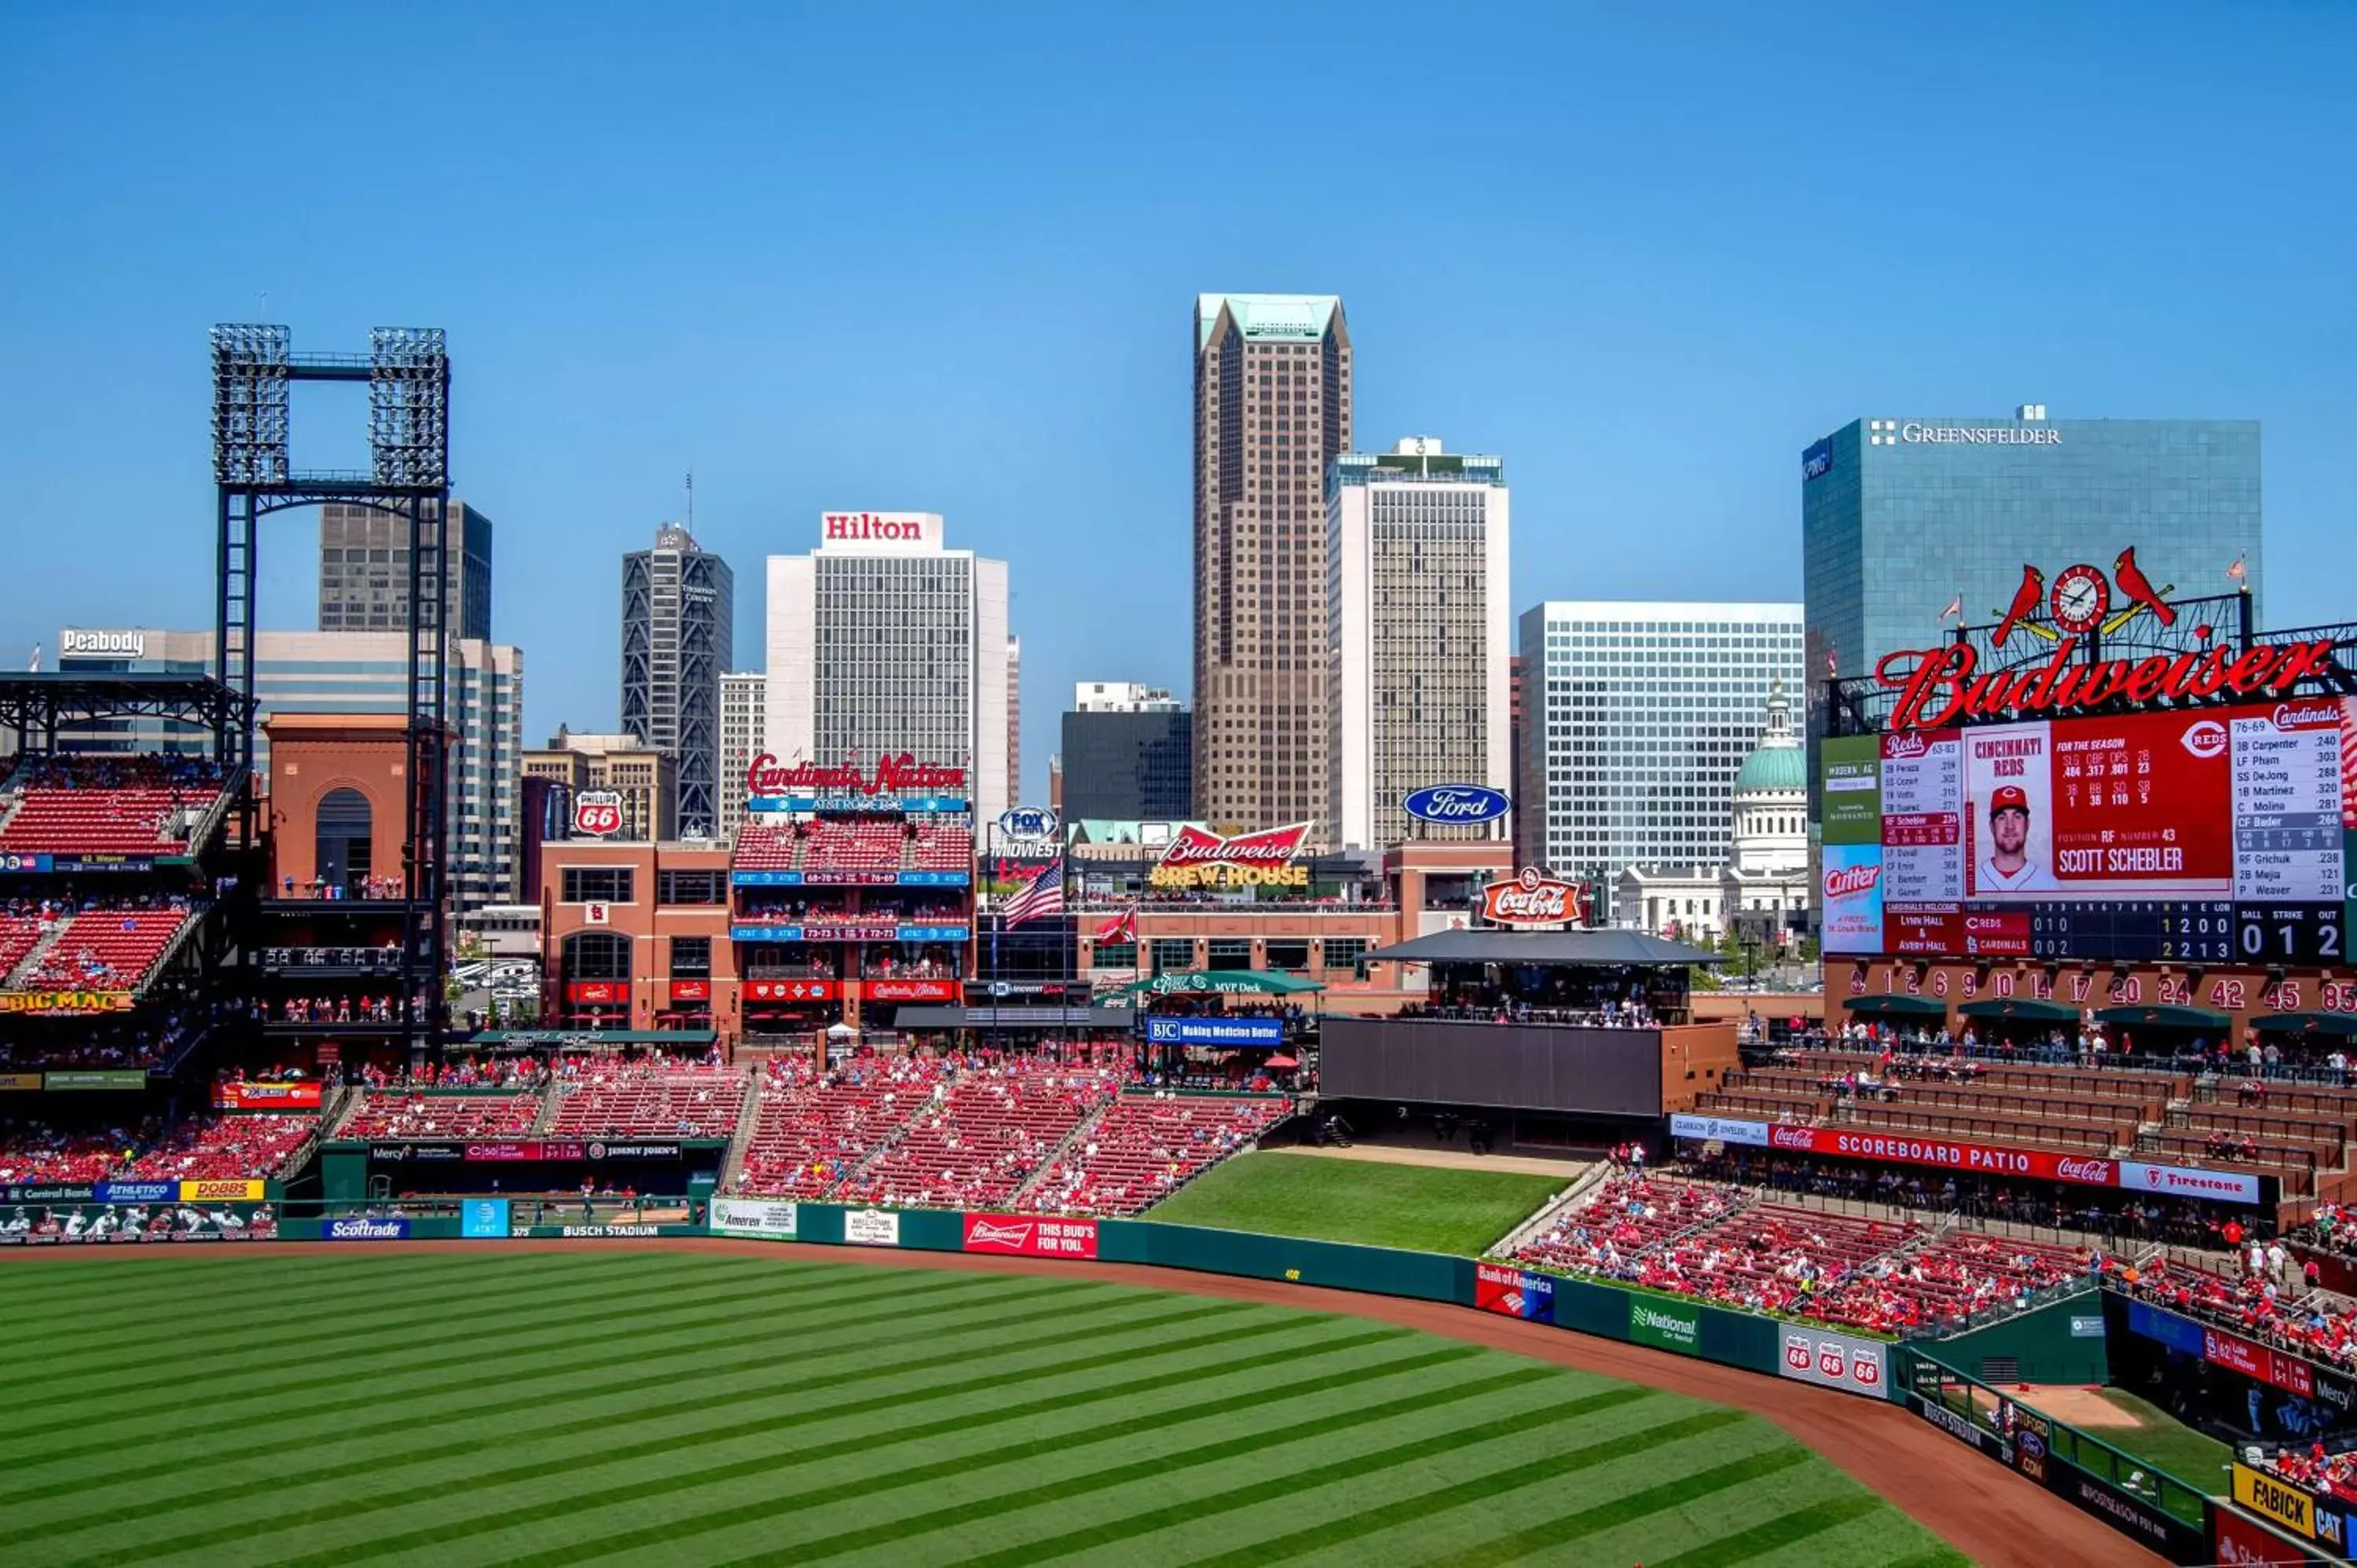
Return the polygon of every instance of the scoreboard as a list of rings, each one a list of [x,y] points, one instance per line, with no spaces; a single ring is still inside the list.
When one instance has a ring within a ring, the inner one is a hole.
[[[2357,909],[2357,699],[2321,698],[2206,710],[2154,712],[1827,739],[1823,745],[1825,952],[1837,953],[2333,966],[2348,963]]]

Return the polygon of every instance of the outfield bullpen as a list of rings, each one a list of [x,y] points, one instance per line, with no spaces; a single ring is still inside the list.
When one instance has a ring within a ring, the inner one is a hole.
[[[1771,1424],[1752,1415],[1367,1318],[1119,1285],[1066,1273],[925,1272],[725,1244],[640,1250],[285,1251],[239,1255],[55,1254],[0,1267],[0,1305],[16,1348],[1,1436],[0,1559],[11,1563],[508,1564],[624,1561],[697,1563],[1491,1563],[1927,1565],[1964,1559]]]

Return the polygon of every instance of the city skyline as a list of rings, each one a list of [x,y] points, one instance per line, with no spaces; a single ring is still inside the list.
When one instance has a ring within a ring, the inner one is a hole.
[[[698,536],[729,560],[762,559],[814,511],[852,502],[946,512],[976,550],[1014,564],[1028,679],[1026,795],[1040,795],[1062,692],[1119,645],[1125,674],[1189,693],[1187,388],[1171,353],[1175,302],[1220,286],[1339,293],[1367,353],[1353,422],[1370,432],[1460,431],[1517,466],[1516,613],[1546,597],[1799,597],[1798,452],[1862,412],[2049,405],[2055,419],[2206,417],[2263,423],[2272,623],[2330,618],[2330,585],[2357,570],[2345,441],[2357,394],[2308,311],[2348,265],[2352,220],[2303,200],[2300,244],[2254,244],[2341,144],[2325,67],[2352,18],[2156,7],[2132,38],[2090,16],[1992,17],[1970,30],[1868,16],[1803,34],[1731,10],[1699,50],[1652,18],[1533,19],[1532,46],[1394,124],[1344,126],[1330,90],[1263,108],[1242,83],[1193,81],[1176,26],[1124,18],[1143,70],[1057,113],[987,85],[1077,61],[1084,38],[1028,64],[975,24],[952,19],[897,58],[944,116],[828,141],[779,110],[775,86],[878,36],[848,17],[758,22],[734,48],[589,22],[554,40],[519,17],[485,16],[461,47],[430,6],[393,52],[467,114],[423,115],[401,151],[329,122],[274,154],[289,189],[350,183],[427,202],[450,231],[499,236],[499,266],[453,266],[284,229],[264,247],[199,248],[160,269],[145,237],[209,222],[199,145],[167,134],[184,114],[225,115],[223,136],[262,134],[265,110],[195,103],[205,74],[259,58],[300,73],[371,48],[351,19],[287,11],[203,19],[157,13],[135,35],[53,6],[0,18],[5,123],[38,154],[17,174],[18,206],[47,242],[15,257],[0,328],[20,360],[57,371],[0,390],[0,482],[16,507],[16,565],[39,591],[0,611],[0,649],[16,662],[59,626],[201,625],[210,574],[201,344],[214,320],[285,319],[301,345],[332,349],[381,319],[424,320],[452,333],[456,489],[500,521],[500,637],[536,652],[528,732],[614,727],[609,573],[696,467]],[[1204,180],[1207,158],[1245,156],[1275,134],[1328,165],[1440,181],[1473,166],[1498,195],[1501,243],[1470,246],[1367,203],[1327,202],[1298,224],[1308,186]],[[516,88],[500,65],[522,47],[649,107],[644,128],[614,145],[600,201],[467,157],[489,135],[537,172],[611,135],[588,110]],[[262,624],[289,630],[313,624],[316,522],[293,517],[264,531]],[[1960,179],[1921,149],[2016,124],[2031,145],[1996,177]],[[1565,95],[1521,91],[1542,60],[1604,53],[1627,65]],[[736,227],[589,224],[614,202],[731,214]],[[1076,146],[1054,124],[1113,97],[1135,134]],[[975,169],[1017,152],[1034,168],[1027,204],[985,200]],[[1853,83],[1850,99],[1795,116],[1778,82],[1821,72]],[[1873,178],[1873,212],[1813,197],[1824,181]],[[1338,43],[1338,81],[1382,58],[1372,35]],[[1080,482],[1043,485],[1022,449],[1054,449]],[[2158,218],[2198,188],[2205,220],[2193,231]],[[846,224],[853,242],[792,246],[784,235]],[[761,596],[748,589],[736,632],[759,636]],[[2134,150],[2086,179],[2093,149]],[[1903,94],[1907,145],[1881,133]],[[1680,93],[1641,86],[1674,62]]]

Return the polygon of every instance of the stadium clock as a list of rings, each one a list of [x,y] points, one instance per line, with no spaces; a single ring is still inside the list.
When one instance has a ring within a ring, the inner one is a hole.
[[[2110,585],[2103,573],[2093,566],[2083,564],[2070,566],[2058,575],[2050,593],[2050,607],[2053,619],[2059,628],[2070,635],[2083,635],[2100,624],[2110,605]]]

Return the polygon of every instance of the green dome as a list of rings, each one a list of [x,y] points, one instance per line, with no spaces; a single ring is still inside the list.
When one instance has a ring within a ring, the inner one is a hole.
[[[1734,792],[1738,796],[1754,792],[1799,792],[1806,789],[1804,752],[1797,746],[1789,745],[1764,745],[1753,752],[1744,762],[1735,780]]]

